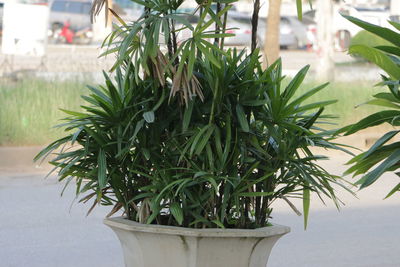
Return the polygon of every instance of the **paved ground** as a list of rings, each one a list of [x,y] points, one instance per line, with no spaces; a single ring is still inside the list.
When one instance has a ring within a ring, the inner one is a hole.
[[[55,177],[44,179],[40,169],[21,168],[21,165],[14,169],[10,168],[0,170],[0,267],[20,267],[24,266],[37,267],[82,267],[86,266],[123,267],[123,261],[118,241],[110,229],[103,225],[102,220],[109,209],[99,207],[88,218],[84,215],[89,206],[73,203],[73,187],[69,188],[61,199],[60,194],[63,186],[57,183]],[[303,231],[303,218],[295,216],[284,203],[276,203],[273,222],[291,226],[292,232],[281,239],[273,250],[268,267],[284,267],[288,266],[305,267],[379,267],[400,266],[400,193],[387,200],[381,200],[398,179],[394,176],[388,175],[373,187],[361,192],[358,200],[347,193],[339,193],[347,204],[339,213],[330,203],[326,207],[315,201],[312,204],[308,231]],[[344,170],[342,164],[346,159],[335,155],[333,160],[322,163],[329,169],[339,174]]]

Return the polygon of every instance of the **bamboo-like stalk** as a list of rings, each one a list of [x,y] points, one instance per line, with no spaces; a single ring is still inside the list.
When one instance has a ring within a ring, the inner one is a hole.
[[[226,12],[225,12],[223,20],[223,25],[222,32],[225,33],[226,29],[227,22],[227,18],[229,10]],[[221,38],[220,49],[223,50],[224,48],[224,43],[225,37],[223,37]],[[228,4],[225,4],[225,8],[227,5]]]
[[[215,33],[218,34],[220,33],[220,25],[219,27],[218,23],[215,22]],[[216,14],[218,14],[221,10],[221,3],[218,2],[216,8]],[[215,45],[217,45],[218,47],[219,43],[219,39],[217,36],[214,41]]]
[[[257,38],[258,22],[260,6],[260,0],[255,0],[254,2],[252,20],[252,28],[251,47],[251,52],[253,53],[257,46]]]
[[[173,58],[174,54],[172,41],[173,37],[172,36],[172,32],[170,31],[169,33],[167,45],[169,59],[171,60]],[[170,27],[171,20],[169,18],[167,21],[168,28],[171,29],[171,25]]]

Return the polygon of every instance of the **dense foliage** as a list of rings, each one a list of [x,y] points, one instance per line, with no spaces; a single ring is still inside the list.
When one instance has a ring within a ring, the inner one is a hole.
[[[77,194],[87,194],[81,201],[95,200],[93,204],[113,205],[112,214],[122,208],[130,219],[145,223],[152,223],[200,228],[207,227],[250,228],[266,226],[272,210],[272,203],[279,198],[299,197],[303,199],[303,207],[306,223],[310,202],[310,192],[315,192],[321,197],[326,196],[338,204],[333,186],[341,183],[341,179],[327,172],[316,163],[325,157],[312,155],[311,146],[339,149],[331,140],[332,134],[318,127],[329,117],[322,115],[325,106],[336,101],[307,103],[308,98],[323,89],[325,85],[308,90],[304,95],[295,95],[309,68],[304,68],[283,88],[282,63],[277,61],[266,69],[261,68],[259,50],[254,47],[250,52],[224,48],[224,38],[228,37],[226,26],[229,3],[217,2],[215,13],[210,2],[201,3],[192,14],[199,13],[199,23],[193,27],[178,9],[182,2],[153,0],[144,2],[135,0],[145,6],[145,12],[137,22],[126,23],[119,18],[121,25],[115,29],[106,42],[108,54],[116,52],[115,80],[105,74],[106,84],[97,88],[91,87],[91,96],[82,96],[87,103],[84,112],[64,111],[70,115],[63,124],[68,134],[51,144],[38,155],[37,159],[54,152],[58,155],[51,161],[59,171],[59,180],[76,181]],[[186,39],[179,39],[179,32],[190,29],[190,36]],[[163,42],[167,48],[160,47]]]
[[[354,124],[348,126],[342,130],[347,135],[355,133],[367,128],[387,123],[395,127],[400,125],[400,93],[399,89],[400,81],[400,34],[390,29],[371,24],[352,17],[346,17],[351,21],[368,31],[387,41],[387,45],[373,47],[363,44],[351,46],[349,52],[363,57],[378,66],[388,74],[382,76],[382,81],[379,85],[388,87],[389,91],[376,94],[373,99],[365,104],[381,106],[388,109],[373,114],[365,118]],[[400,142],[396,141],[396,137],[400,131],[395,128],[384,135],[367,151],[353,158],[349,163],[354,165],[345,173],[357,175],[363,174],[362,178],[358,180],[358,184],[363,188],[368,186],[375,182],[383,173],[390,171],[395,171],[399,168],[400,160]],[[388,197],[400,190],[400,183],[389,192]],[[390,23],[395,29],[400,30],[400,24],[390,21]]]

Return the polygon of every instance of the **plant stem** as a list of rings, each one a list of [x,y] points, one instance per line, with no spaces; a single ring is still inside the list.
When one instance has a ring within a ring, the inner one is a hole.
[[[174,55],[173,48],[172,39],[173,39],[172,35],[172,31],[169,33],[167,46],[168,48],[168,54],[170,59],[172,59]],[[167,21],[168,27],[169,28],[171,29],[170,22],[169,18]]]
[[[223,23],[222,33],[225,33],[226,29],[227,20],[227,16],[229,11],[227,11],[226,13],[225,11]],[[223,37],[221,38],[220,49],[223,50],[224,48],[224,43],[225,37]],[[228,4],[225,4],[225,8],[226,6]]]
[[[212,104],[211,111],[209,119],[209,124],[210,124],[214,121],[215,109],[215,105],[217,101],[217,99],[219,92],[219,84],[218,79],[216,79],[214,88],[215,88],[213,93],[214,93]]]
[[[256,198],[255,196],[255,219],[257,224],[260,224],[260,217],[261,201],[261,197],[257,196]],[[256,187],[256,192],[258,192],[262,190],[262,186],[259,184],[257,184]],[[260,176],[261,178],[261,175]]]
[[[257,36],[258,22],[260,6],[260,0],[255,0],[254,3],[252,19],[252,30],[251,49],[251,53],[253,53],[256,48],[257,44]]]
[[[215,33],[218,34],[220,33],[220,27],[216,21],[215,23]],[[217,2],[216,10],[216,14],[218,14],[221,10],[221,3]],[[214,41],[215,45],[219,46],[218,45],[219,43],[219,39],[217,36]]]
[[[172,38],[173,44],[174,54],[176,53],[178,49],[177,46],[177,42],[175,28],[175,24],[173,20],[171,26]],[[175,62],[176,65],[179,65],[179,59],[180,58],[176,57]]]

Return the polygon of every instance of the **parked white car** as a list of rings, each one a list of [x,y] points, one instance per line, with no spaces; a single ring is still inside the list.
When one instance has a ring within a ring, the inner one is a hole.
[[[335,6],[333,21],[333,32],[335,35],[335,46],[336,50],[341,51],[347,50],[350,44],[351,38],[355,36],[359,32],[363,29],[345,19],[341,14],[345,15],[349,15],[380,26],[388,27],[387,19],[388,20],[390,15],[388,9],[378,8],[360,8],[351,6],[347,4],[343,4]],[[307,20],[303,22],[308,26],[308,35],[314,35],[314,39],[316,40],[317,29],[315,19],[316,21],[316,10],[311,10],[303,14],[303,18]]]

